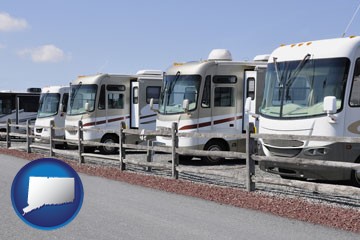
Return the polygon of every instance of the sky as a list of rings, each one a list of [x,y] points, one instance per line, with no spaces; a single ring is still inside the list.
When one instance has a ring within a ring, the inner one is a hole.
[[[234,60],[251,60],[258,54],[269,54],[280,45],[306,41],[341,37],[347,28],[346,36],[360,35],[360,12],[353,18],[360,0],[272,0],[243,1],[239,0],[127,0],[13,0],[9,1],[1,0],[0,5],[0,90],[21,91],[31,87],[41,87],[55,85],[67,85],[81,75],[104,73],[133,74],[142,69],[156,69],[164,71],[175,62],[193,61],[207,58],[210,51],[216,48],[224,48],[230,50]],[[348,27],[352,19],[352,24]]]

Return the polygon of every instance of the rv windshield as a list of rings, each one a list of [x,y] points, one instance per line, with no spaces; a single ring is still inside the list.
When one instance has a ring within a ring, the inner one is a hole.
[[[183,100],[188,98],[189,102],[189,111],[195,110],[197,106],[197,101],[201,79],[201,75],[180,75],[180,71],[175,75],[165,75],[163,88],[160,96],[159,109],[160,114],[171,114],[182,113],[184,112],[183,105]]]
[[[95,106],[95,102],[97,90],[97,85],[84,85],[81,84],[77,85],[72,85],[70,91],[70,99],[67,114],[70,115],[74,115],[83,114],[87,112],[87,110],[91,112],[92,111],[94,111]],[[89,109],[85,109],[85,103],[89,103]]]
[[[346,58],[320,59],[310,59],[307,54],[301,61],[276,62],[268,64],[265,83],[264,97],[260,109],[260,113],[264,116],[272,118],[304,118],[324,114],[323,109],[323,100],[325,96],[335,96],[337,100],[337,108],[339,112],[343,105],[343,100],[346,82],[348,75],[350,61]]]
[[[58,93],[46,93],[41,95],[40,100],[37,118],[43,118],[53,116],[57,114],[58,112],[59,105],[60,101],[60,94]]]

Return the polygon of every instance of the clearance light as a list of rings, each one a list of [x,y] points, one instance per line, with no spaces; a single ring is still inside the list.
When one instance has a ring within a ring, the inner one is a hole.
[[[296,45],[297,44],[292,44],[291,47],[295,47]]]
[[[184,63],[179,63],[175,62],[174,64],[173,62],[173,66],[182,66],[183,64]]]
[[[308,46],[312,44],[312,43],[313,42],[309,42],[305,44]]]
[[[358,36],[356,36],[351,36],[348,38],[354,38]]]
[[[301,43],[297,45],[299,46],[299,47],[303,45],[303,43]]]

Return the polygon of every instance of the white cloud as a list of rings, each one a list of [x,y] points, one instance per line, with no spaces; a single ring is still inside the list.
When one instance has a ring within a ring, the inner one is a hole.
[[[54,45],[50,44],[48,45],[44,45],[36,48],[30,49],[25,49],[18,52],[18,56],[19,55],[23,57],[30,57],[33,62],[39,62],[37,63],[46,62],[58,62],[63,61],[66,57],[63,51],[59,48]]]
[[[15,18],[9,15],[8,13],[4,12],[0,12],[0,31],[16,31],[26,29],[28,26],[28,24],[26,20],[25,19]]]

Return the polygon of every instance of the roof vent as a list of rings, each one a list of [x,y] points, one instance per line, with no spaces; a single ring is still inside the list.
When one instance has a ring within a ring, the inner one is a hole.
[[[221,60],[224,61],[232,61],[232,56],[229,50],[225,49],[213,49],[210,53],[208,57],[208,60],[211,61]]]
[[[29,93],[41,93],[41,88],[28,88],[27,91]]]

